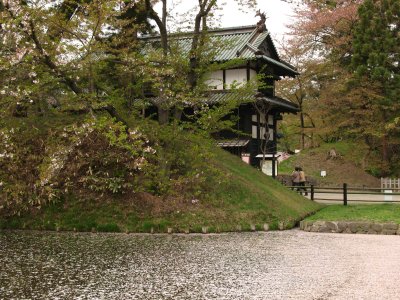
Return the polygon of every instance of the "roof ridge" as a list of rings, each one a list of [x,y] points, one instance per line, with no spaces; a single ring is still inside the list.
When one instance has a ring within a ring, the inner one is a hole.
[[[232,31],[231,35],[232,34],[236,34],[247,33],[251,30],[251,33],[256,27],[256,25],[247,25],[245,26],[241,26],[227,27],[217,28],[207,29],[207,32],[214,33],[220,33],[224,35],[228,34],[227,33],[227,32]],[[182,35],[182,37],[185,35],[190,35],[194,33],[194,31],[179,31],[177,32],[172,32],[167,34],[170,36],[177,36]],[[154,38],[159,38],[161,34],[157,33],[155,34],[148,34],[140,36],[139,39]]]
[[[244,42],[242,46],[241,46],[237,52],[237,56],[239,57],[243,52],[245,49],[247,45],[251,44],[251,42],[255,40],[254,37],[257,36],[258,31],[257,27],[256,27],[251,34],[248,40]]]

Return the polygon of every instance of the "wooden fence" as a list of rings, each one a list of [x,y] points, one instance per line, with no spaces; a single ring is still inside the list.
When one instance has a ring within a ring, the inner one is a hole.
[[[295,186],[287,186],[301,194],[309,196],[311,200],[316,201],[327,202],[330,204],[343,203],[343,205],[348,205],[348,203],[400,203],[400,187],[390,189],[388,188],[383,189],[379,188],[359,188],[349,187],[345,182],[342,187],[320,187],[312,185],[303,187]]]
[[[381,188],[384,189],[399,189],[400,187],[400,178],[381,178]]]

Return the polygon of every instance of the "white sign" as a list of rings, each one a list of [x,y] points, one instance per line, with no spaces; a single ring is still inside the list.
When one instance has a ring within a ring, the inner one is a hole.
[[[270,176],[274,175],[272,173],[273,168],[272,167],[272,160],[265,160],[263,164],[262,160],[261,163],[260,161],[262,172],[265,174],[269,176]],[[275,163],[275,175],[277,175],[278,174],[277,163]]]
[[[320,174],[321,174],[321,177],[326,177],[327,176],[327,172],[324,170],[322,170]]]
[[[384,195],[384,201],[391,201],[393,200],[393,196],[391,195]],[[384,193],[393,193],[393,191],[391,190],[384,190]]]

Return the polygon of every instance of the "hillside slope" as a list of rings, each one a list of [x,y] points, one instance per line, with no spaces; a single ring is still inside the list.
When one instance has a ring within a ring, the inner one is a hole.
[[[380,187],[380,180],[370,174],[363,168],[364,150],[357,144],[346,142],[324,144],[317,148],[306,149],[282,162],[279,167],[280,174],[291,174],[292,170],[297,166],[301,166],[310,179],[315,184],[325,186],[341,186],[344,182],[353,187],[362,187],[364,186],[373,188]],[[336,159],[329,158],[328,153],[330,149],[335,149],[338,155]],[[326,171],[327,176],[322,178],[320,174],[322,170]]]
[[[201,232],[202,226],[208,226],[210,232],[236,231],[240,224],[242,230],[250,230],[250,225],[254,224],[258,229],[262,229],[263,224],[268,223],[271,229],[276,229],[279,222],[284,222],[286,228],[294,226],[296,222],[313,212],[320,209],[320,205],[309,200],[284,187],[276,181],[244,163],[238,158],[222,150],[213,148],[214,160],[203,162],[206,164],[214,164],[217,169],[223,173],[226,180],[219,182],[207,182],[203,197],[199,199],[191,198],[187,199],[179,197],[159,197],[144,193],[139,193],[134,196],[127,197],[117,196],[106,199],[79,199],[76,195],[72,195],[55,204],[51,204],[34,213],[0,219],[0,228],[16,228],[58,230],[144,232],[166,232],[169,226],[176,232]]]

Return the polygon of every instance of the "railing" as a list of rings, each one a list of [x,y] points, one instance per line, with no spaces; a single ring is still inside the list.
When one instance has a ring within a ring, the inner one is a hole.
[[[296,191],[301,194],[309,194],[311,200],[315,201],[330,202],[333,204],[339,202],[343,203],[344,206],[351,202],[358,203],[400,203],[400,188],[383,189],[379,188],[359,188],[349,187],[345,182],[342,187],[320,187],[312,185],[306,186],[286,186]],[[332,195],[328,199],[325,195]]]
[[[381,188],[384,189],[399,189],[400,187],[400,178],[381,178]]]

